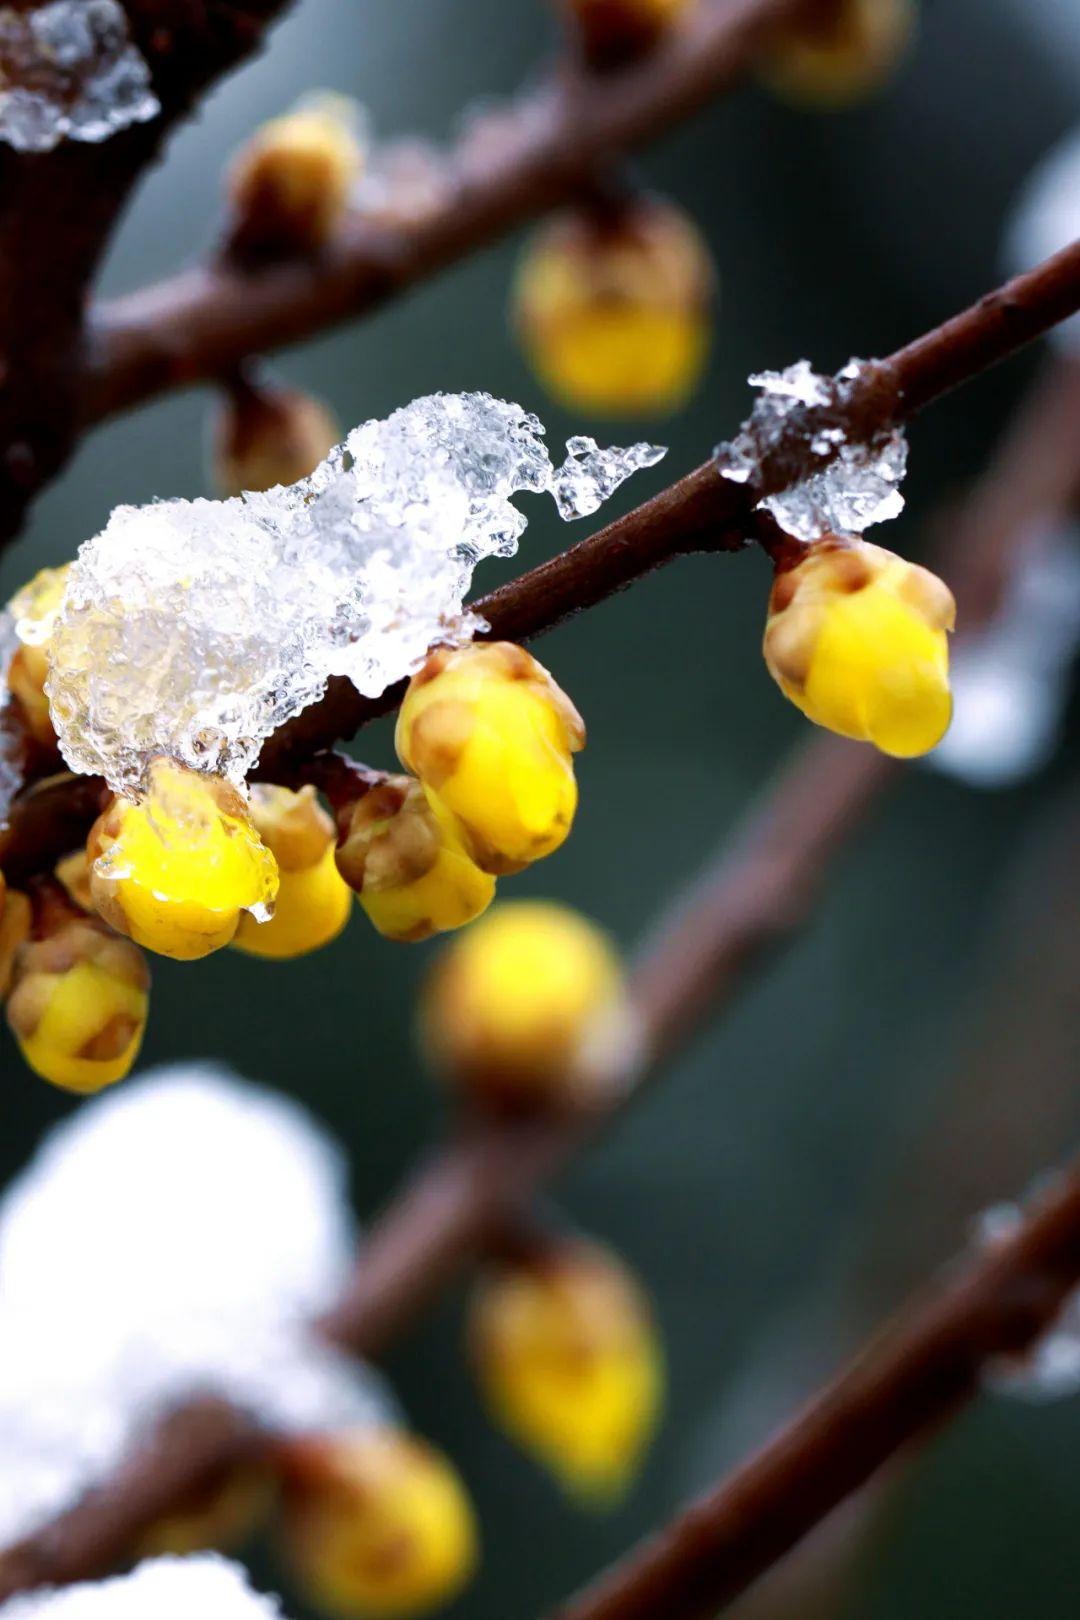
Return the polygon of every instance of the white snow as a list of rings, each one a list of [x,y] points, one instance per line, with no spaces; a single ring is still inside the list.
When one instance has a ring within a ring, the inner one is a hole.
[[[189,1620],[196,1614],[203,1620],[281,1620],[281,1605],[276,1598],[254,1592],[245,1571],[236,1564],[210,1553],[183,1558],[165,1557],[144,1562],[128,1574],[96,1582],[81,1583],[58,1589],[37,1591],[14,1598],[0,1608],[4,1620],[149,1620]]]
[[[210,1066],[182,1065],[158,1071],[84,1106],[55,1130],[0,1205],[0,1546],[34,1531],[109,1473],[166,1410],[196,1393],[224,1396],[276,1430],[333,1428],[388,1416],[389,1405],[372,1373],[316,1342],[305,1325],[338,1295],[354,1259],[356,1234],[345,1200],[345,1166],[339,1150],[298,1105]]]
[[[130,39],[127,16],[117,0],[53,0],[30,11],[8,6],[0,6],[0,141],[24,152],[48,152],[64,140],[98,143],[135,123],[148,121],[160,111],[146,62]]]
[[[224,501],[176,500],[115,510],[105,530],[82,547],[70,573],[65,602],[50,643],[52,712],[64,757],[75,771],[104,775],[117,791],[139,792],[150,760],[160,753],[240,781],[255,762],[265,737],[320,696],[330,675],[346,675],[363,694],[374,696],[416,667],[436,639],[467,639],[479,625],[462,607],[477,563],[487,556],[513,556],[527,520],[510,498],[521,491],[552,493],[564,520],[590,513],[635,470],[659,461],[664,450],[647,445],[601,451],[590,438],[572,439],[566,465],[554,468],[537,419],[518,406],[480,394],[430,396],[355,429],[311,476],[295,485]]]
[[[1027,270],[1080,238],[1080,130],[1079,126],[1050,149],[1028,177],[1007,227],[1004,248],[1005,261],[1011,274]],[[1080,346],[1080,312],[1053,328],[1049,335],[1052,342],[1074,353]]]

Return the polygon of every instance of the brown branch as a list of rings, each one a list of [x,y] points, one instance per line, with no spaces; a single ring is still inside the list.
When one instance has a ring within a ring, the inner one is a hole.
[[[422,214],[390,223],[353,216],[328,250],[316,258],[254,268],[221,262],[196,268],[100,307],[92,315],[93,342],[85,381],[84,426],[175,388],[224,376],[243,358],[303,340],[334,324],[357,317],[560,203],[572,200],[607,164],[696,112],[751,68],[766,33],[777,21],[823,3],[818,0],[709,0],[671,38],[639,63],[613,74],[564,73],[473,128],[446,157],[440,197]]]

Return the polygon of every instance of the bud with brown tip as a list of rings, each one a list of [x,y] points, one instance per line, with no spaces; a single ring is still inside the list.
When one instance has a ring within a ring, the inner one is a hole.
[[[326,94],[304,99],[294,110],[263,125],[235,157],[227,181],[232,218],[231,247],[244,255],[282,256],[314,253],[326,246],[340,226],[362,166],[362,120],[359,108],[346,97]]]
[[[593,71],[607,71],[646,55],[696,7],[698,0],[562,0],[563,7],[578,32],[585,62]]]
[[[214,485],[224,497],[236,496],[246,491],[265,491],[280,485],[292,485],[313,472],[342,438],[339,426],[324,404],[300,391],[257,383],[239,374],[226,385],[213,428],[210,458]]]

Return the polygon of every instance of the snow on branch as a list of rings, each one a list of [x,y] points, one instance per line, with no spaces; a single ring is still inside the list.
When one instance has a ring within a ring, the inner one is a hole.
[[[280,1620],[281,1607],[277,1599],[254,1592],[245,1571],[235,1563],[210,1554],[184,1558],[168,1557],[145,1561],[130,1573],[114,1578],[16,1598],[2,1607],[3,1620],[148,1620],[189,1620],[196,1614],[207,1620]]]

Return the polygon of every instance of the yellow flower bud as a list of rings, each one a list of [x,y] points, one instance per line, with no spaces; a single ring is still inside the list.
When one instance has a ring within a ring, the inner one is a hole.
[[[399,759],[462,824],[472,856],[484,870],[497,875],[513,872],[557,849],[569,834],[578,799],[571,755],[585,746],[585,727],[577,711],[546,670],[523,649],[507,642],[433,651],[411,682],[400,710],[395,739]]]
[[[94,825],[87,845],[91,863],[90,887],[94,906],[110,925],[155,952],[182,960],[194,960],[226,945],[234,938],[243,910],[258,915],[271,907],[278,890],[277,863],[258,838],[245,801],[230,784],[161,758],[150,766],[148,794],[141,803],[116,799]]]
[[[529,361],[543,385],[557,399],[576,410],[611,416],[671,413],[685,402],[697,384],[707,354],[715,277],[708,249],[693,223],[678,209],[654,199],[638,199],[603,211],[566,211],[544,224],[532,238],[519,268],[514,293],[514,320]]]
[[[605,69],[618,66],[647,53],[684,17],[695,9],[698,0],[563,0],[564,8],[580,32],[586,61],[593,68]]]
[[[955,604],[951,592],[934,574],[870,543],[829,537],[808,547],[802,559],[777,574],[772,590],[764,642],[765,663],[787,697],[814,722],[840,734],[875,744],[883,752],[905,758],[927,753],[942,739],[951,719],[947,634],[954,626]]]
[[[257,833],[278,863],[279,885],[272,918],[261,923],[251,914],[242,915],[233,943],[237,949],[265,958],[290,959],[315,951],[335,939],[347,924],[352,905],[352,892],[340,876],[335,861],[336,830],[330,816],[320,806],[312,786],[295,793],[282,787],[256,784],[251,789],[250,813]]]
[[[70,565],[43,569],[9,602],[9,611],[14,619],[20,644],[8,666],[7,685],[19,702],[28,731],[39,742],[48,747],[55,746],[55,737],[45,685],[49,673],[48,646],[53,624],[63,601]]]
[[[608,1090],[633,1052],[633,1021],[618,957],[609,938],[584,916],[564,906],[539,900],[502,903],[442,953],[429,977],[421,1003],[422,1038],[433,1062],[459,1090],[503,1106],[524,1107],[560,1100],[582,1101]]]
[[[6,997],[11,986],[15,961],[19,950],[29,937],[31,931],[32,909],[27,896],[8,887],[0,871],[0,1001]]]
[[[347,97],[323,94],[303,101],[294,110],[263,125],[237,154],[229,172],[228,189],[234,223],[231,241],[241,252],[273,254],[312,253],[327,245],[341,224],[363,164],[359,109]]]
[[[297,390],[255,386],[244,378],[234,379],[222,397],[219,414],[214,426],[211,459],[214,484],[224,497],[236,496],[245,491],[265,491],[279,485],[290,485],[311,474],[343,437],[335,418],[321,402]]]
[[[283,1530],[293,1566],[312,1604],[329,1615],[373,1620],[417,1614],[446,1603],[469,1580],[476,1563],[477,1532],[472,1508],[460,1478],[448,1460],[418,1438],[390,1428],[373,1428],[285,1443],[280,1449],[283,1480]]]
[[[336,856],[338,869],[347,884],[358,894],[363,909],[377,930],[388,938],[405,942],[420,941],[435,933],[461,927],[485,911],[495,893],[495,880],[472,861],[454,817],[413,778],[393,775],[340,813],[341,839]]]
[[[549,1467],[569,1492],[598,1506],[614,1500],[628,1486],[656,1425],[663,1394],[662,1353],[647,1303],[635,1280],[615,1256],[601,1247],[576,1241],[542,1249],[532,1256],[498,1265],[480,1282],[469,1307],[469,1342],[478,1378],[492,1416],[510,1436]]]
[[[150,980],[145,959],[135,945],[114,935],[99,921],[78,914],[58,892],[49,894],[41,912],[35,903],[34,936],[16,955],[7,1005],[7,1020],[28,1066],[40,1076],[63,1089],[85,1094],[95,1092],[127,1076],[137,1058],[147,1019]]]
[[[243,1546],[269,1512],[273,1499],[272,1484],[265,1471],[255,1466],[237,1466],[215,1479],[166,1517],[158,1520],[142,1535],[138,1549],[139,1558],[170,1556],[182,1557],[205,1550],[231,1552]]]
[[[836,0],[835,4],[778,26],[771,35],[759,69],[763,83],[785,100],[810,109],[837,110],[858,102],[876,91],[900,61],[914,34],[916,15],[914,0]]]

